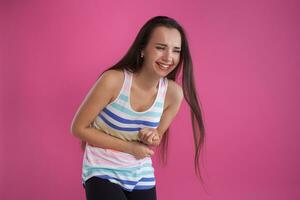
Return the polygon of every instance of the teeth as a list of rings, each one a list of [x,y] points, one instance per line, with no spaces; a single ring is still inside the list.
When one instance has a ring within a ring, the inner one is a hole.
[[[166,68],[170,67],[168,66],[170,65],[166,65],[159,63],[158,63],[161,67]]]

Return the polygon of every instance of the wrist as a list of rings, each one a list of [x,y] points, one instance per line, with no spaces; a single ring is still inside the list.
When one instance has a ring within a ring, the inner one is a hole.
[[[130,155],[134,155],[135,151],[136,146],[137,148],[137,143],[139,142],[135,141],[128,141],[127,149],[127,153],[132,154]]]

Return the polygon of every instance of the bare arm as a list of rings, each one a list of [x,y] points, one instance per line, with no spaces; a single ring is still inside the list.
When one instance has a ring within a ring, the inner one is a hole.
[[[157,129],[159,135],[159,139],[163,137],[163,135],[170,125],[174,118],[178,112],[183,99],[183,92],[181,86],[174,82],[175,81],[170,81],[169,83],[170,87],[168,88],[168,92],[166,98],[168,99],[166,99],[168,103],[162,115],[159,126],[158,125]]]
[[[101,131],[94,128],[90,127],[90,125],[102,109],[108,104],[112,101],[115,91],[119,91],[122,84],[120,84],[122,73],[114,70],[111,70],[104,73],[101,78],[97,80],[97,81],[89,92],[76,113],[72,122],[71,127],[71,131],[73,135],[88,143],[101,148],[108,149],[112,149],[124,152],[143,157],[143,155],[149,155],[153,153],[151,149],[147,148],[146,145],[139,144],[136,142],[131,142],[125,141],[109,135]],[[139,152],[136,151],[138,147]]]
[[[173,81],[170,81],[169,84],[167,95],[165,101],[166,106],[162,115],[159,125],[157,129],[147,128],[143,129],[139,132],[139,136],[140,140],[144,142],[146,144],[154,146],[158,146],[165,132],[178,112],[183,98],[183,93],[182,89],[178,84]]]

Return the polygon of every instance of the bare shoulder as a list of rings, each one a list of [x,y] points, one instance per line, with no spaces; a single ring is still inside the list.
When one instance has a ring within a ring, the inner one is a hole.
[[[102,109],[109,103],[110,103],[113,98],[115,93],[122,84],[123,74],[122,76],[122,71],[112,70],[108,70],[103,73],[97,80],[86,96],[75,115],[72,124],[72,132],[78,132],[84,128],[89,126]]]
[[[97,81],[96,85],[101,85],[105,87],[108,91],[110,91],[112,99],[111,100],[111,101],[115,99],[122,87],[124,79],[124,74],[122,70],[119,70],[111,69],[106,71],[105,71]]]
[[[105,84],[112,86],[115,86],[119,84],[120,82],[121,84],[123,79],[124,79],[123,75],[124,76],[122,71],[121,70],[117,70],[111,69],[106,71],[100,76],[102,77],[98,79],[98,82],[102,82],[100,83]]]
[[[171,80],[168,79],[168,87],[166,95],[166,107],[167,107],[174,104],[176,105],[181,104],[182,100],[184,96],[183,94],[183,90],[181,86],[177,83],[175,81]]]

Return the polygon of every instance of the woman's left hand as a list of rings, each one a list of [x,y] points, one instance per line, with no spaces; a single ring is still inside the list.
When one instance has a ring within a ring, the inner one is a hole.
[[[139,139],[145,144],[149,145],[158,146],[160,142],[160,137],[158,132],[157,129],[149,128],[144,128],[140,130],[138,134]]]

